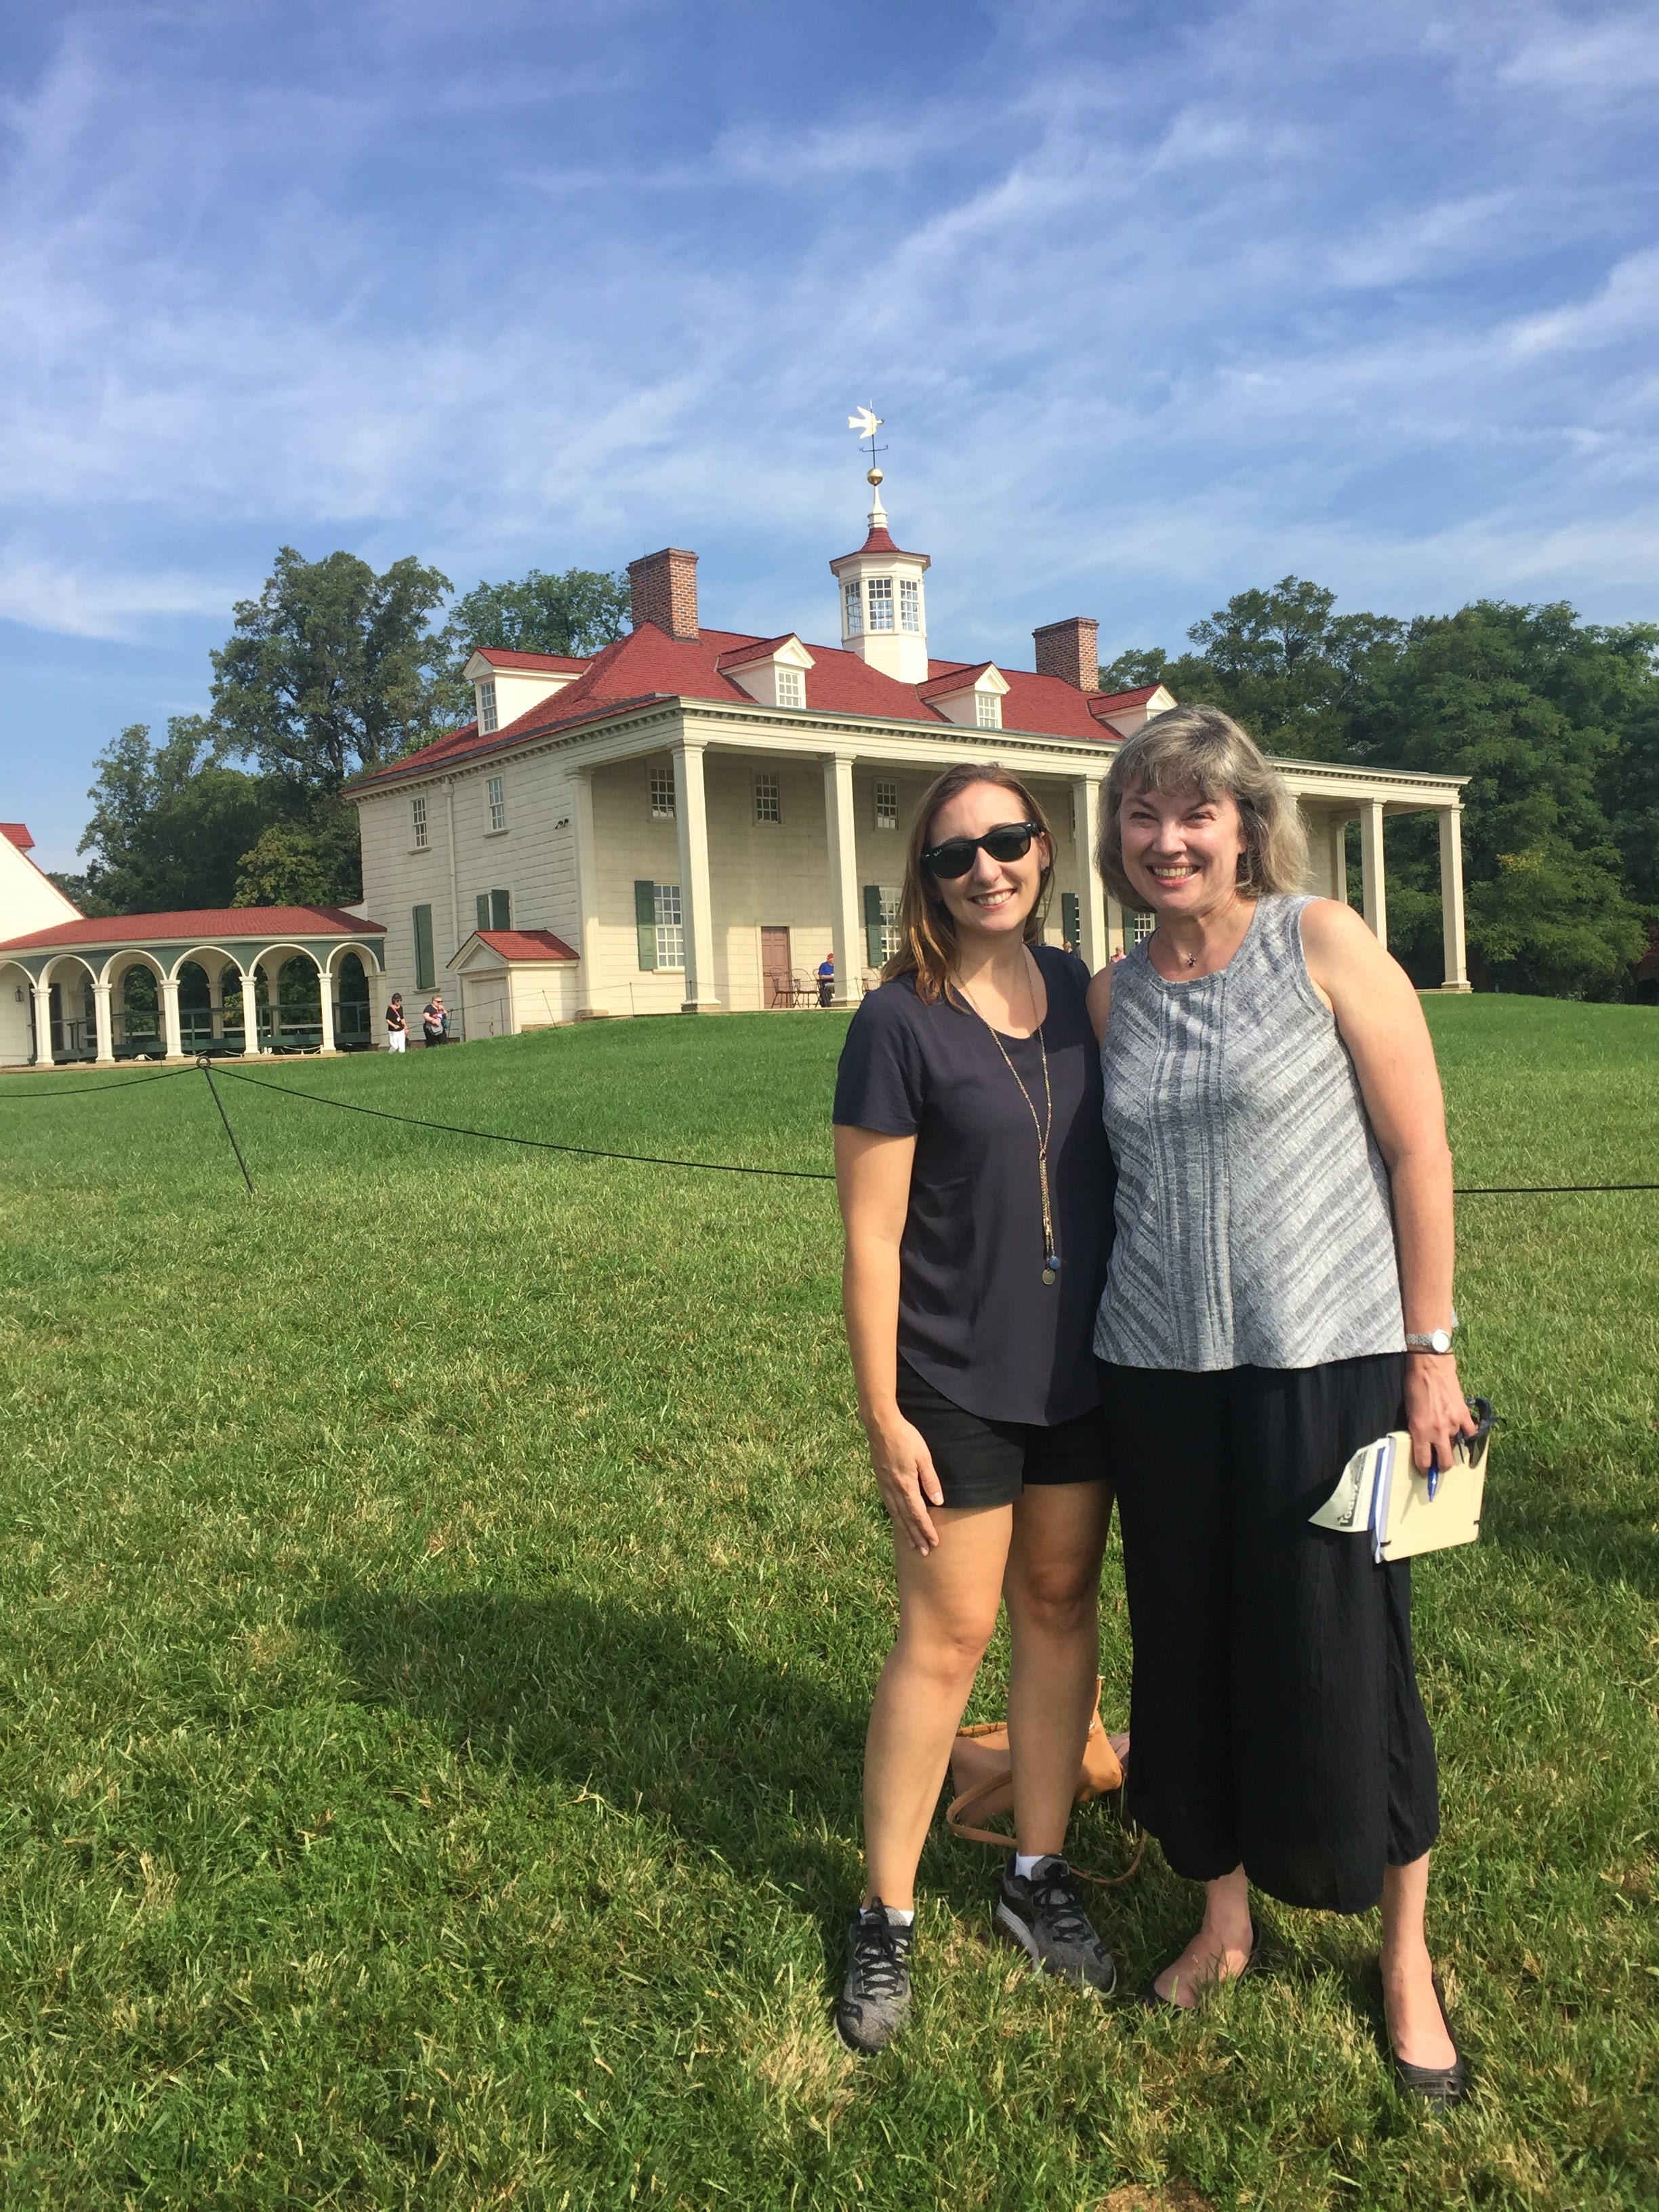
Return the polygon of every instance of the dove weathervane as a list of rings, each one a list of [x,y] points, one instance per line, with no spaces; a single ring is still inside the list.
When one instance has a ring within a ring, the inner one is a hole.
[[[862,406],[848,418],[848,427],[857,431],[861,440],[869,439],[869,455],[872,465],[867,472],[866,479],[873,488],[878,488],[884,478],[884,473],[878,464],[876,457],[878,451],[876,442],[876,432],[883,424],[883,418],[878,417],[869,406]]]

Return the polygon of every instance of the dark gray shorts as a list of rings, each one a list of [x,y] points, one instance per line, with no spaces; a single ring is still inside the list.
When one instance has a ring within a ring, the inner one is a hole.
[[[1016,1503],[1025,1486],[1055,1486],[1105,1480],[1109,1474],[1106,1423],[1100,1407],[1054,1426],[988,1419],[959,1407],[901,1358],[898,1367],[896,1397],[899,1408],[926,1439],[945,1493],[944,1504],[952,1507],[997,1505]]]

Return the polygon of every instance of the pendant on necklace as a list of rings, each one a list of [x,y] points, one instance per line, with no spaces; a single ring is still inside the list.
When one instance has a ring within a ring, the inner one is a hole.
[[[1050,1264],[1047,1265],[1042,1271],[1042,1280],[1047,1285],[1052,1285],[1057,1281],[1057,1263],[1050,1255]]]

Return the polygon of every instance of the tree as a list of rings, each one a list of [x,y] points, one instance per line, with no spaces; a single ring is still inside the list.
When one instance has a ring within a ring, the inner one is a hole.
[[[240,858],[258,836],[270,806],[258,779],[223,763],[218,735],[200,716],[173,717],[165,742],[153,746],[148,725],[129,725],[98,759],[99,777],[89,793],[95,809],[78,850],[93,856],[82,883],[94,912],[159,911],[229,905],[234,892]]]
[[[361,860],[356,808],[349,801],[337,798],[316,803],[306,818],[285,817],[271,822],[240,860],[233,903],[236,905],[338,905],[356,903],[362,896]]]
[[[443,727],[437,641],[427,622],[452,586],[441,573],[405,556],[380,576],[361,558],[340,550],[313,562],[284,546],[259,598],[235,605],[232,638],[213,655],[213,720],[234,749],[257,760],[268,775],[289,787],[291,814],[300,817],[317,799],[331,797],[360,769],[376,767],[427,741]]]
[[[573,568],[556,575],[533,569],[520,580],[495,584],[482,581],[456,601],[440,635],[440,649],[447,672],[447,701],[458,720],[469,720],[474,709],[471,691],[460,675],[472,653],[482,647],[576,657],[590,656],[622,635],[629,617],[631,598],[627,574]]]

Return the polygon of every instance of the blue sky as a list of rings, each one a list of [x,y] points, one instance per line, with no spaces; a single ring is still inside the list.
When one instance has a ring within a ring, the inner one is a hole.
[[[709,0],[276,0],[63,1],[7,12],[0,56],[0,817],[28,820],[47,866],[73,866],[94,755],[120,727],[204,705],[208,654],[280,545],[434,561],[461,587],[538,567],[611,566],[668,542],[699,550],[703,619],[721,627],[836,634],[829,558],[858,542],[865,495],[846,412],[867,399],[887,418],[887,500],[900,542],[928,551],[933,649],[1030,665],[1032,625],[1079,611],[1100,618],[1103,655],[1132,642],[1178,643],[1187,624],[1232,592],[1294,571],[1332,586],[1343,606],[1410,614],[1485,596],[1571,599],[1598,620],[1659,615],[1658,12],[1650,8],[1270,0],[1235,4]]]

